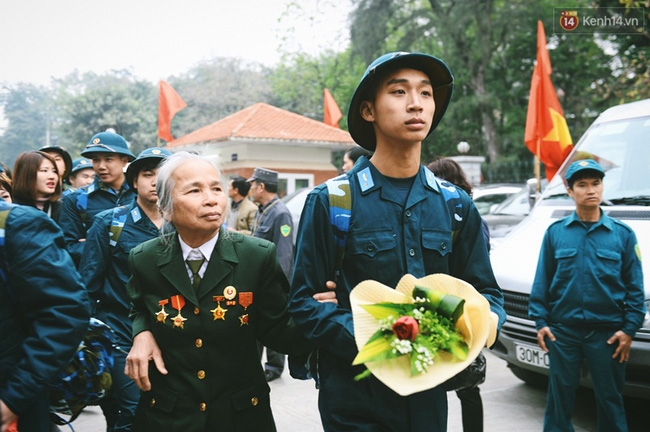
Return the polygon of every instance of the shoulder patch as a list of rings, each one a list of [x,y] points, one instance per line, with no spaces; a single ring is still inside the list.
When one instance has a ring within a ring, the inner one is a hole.
[[[280,228],[281,234],[285,237],[287,237],[291,232],[291,227],[287,224],[280,226]]]
[[[374,186],[374,181],[371,174],[369,166],[357,173],[357,175],[360,186],[362,193],[370,189]]]
[[[641,261],[642,263],[642,258],[640,248],[638,242],[634,247],[636,255],[640,263]]]

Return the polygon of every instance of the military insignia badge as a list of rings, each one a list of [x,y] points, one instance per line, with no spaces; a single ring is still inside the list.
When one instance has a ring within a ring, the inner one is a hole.
[[[240,293],[239,294],[239,304],[246,310],[248,306],[252,305],[253,299],[253,293],[251,292],[242,292]]]
[[[95,138],[93,141],[93,144],[97,144],[100,143],[100,139],[99,138]]]
[[[236,297],[237,291],[235,287],[233,286],[229,286],[225,288],[223,292],[224,297],[228,300],[232,300]]]
[[[289,225],[285,224],[286,225],[282,225],[280,229],[281,233],[284,237],[287,237],[291,232],[291,228]]]
[[[166,312],[164,306],[169,303],[169,299],[163,299],[165,300],[161,300],[157,303],[161,306],[161,310],[159,312],[155,313],[157,321],[161,323],[165,323],[166,319],[169,314],[167,313]]]
[[[154,155],[158,155],[161,154],[161,151],[157,149],[153,149],[155,150],[152,150],[152,154]]]
[[[643,262],[642,261],[641,251],[638,242],[635,246],[635,252],[637,257],[639,261],[639,262]]]
[[[185,298],[181,295],[176,295],[171,297],[171,301],[172,307],[178,311],[178,315],[172,319],[173,324],[174,328],[184,329],[184,323],[187,319],[181,315],[181,310],[185,304]]]
[[[249,315],[247,314],[245,314],[239,317],[240,322],[240,326],[247,325],[248,325],[249,321]]]
[[[209,311],[213,313],[213,320],[215,321],[219,319],[226,321],[225,320],[225,313],[226,313],[228,309],[225,309],[220,306],[220,302],[218,302],[218,304],[217,308]]]

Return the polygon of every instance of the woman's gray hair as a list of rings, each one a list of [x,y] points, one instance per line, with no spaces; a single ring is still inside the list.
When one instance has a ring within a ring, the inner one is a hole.
[[[167,244],[175,230],[172,224],[173,205],[172,194],[175,183],[173,176],[174,171],[187,162],[193,163],[206,162],[215,168],[225,190],[224,181],[219,164],[215,159],[202,156],[184,151],[181,151],[166,158],[161,164],[158,169],[156,184],[156,190],[158,197],[158,206],[163,217],[164,222],[161,231],[161,235]],[[224,217],[224,222],[228,215],[228,209]]]

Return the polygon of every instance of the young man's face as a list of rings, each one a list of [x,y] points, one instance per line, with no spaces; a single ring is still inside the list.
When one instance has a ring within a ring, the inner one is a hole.
[[[154,204],[158,202],[158,197],[156,191],[156,183],[158,168],[141,170],[134,181],[134,187],[137,192],[137,197],[138,201],[144,204]]]
[[[231,180],[228,185],[228,189],[227,191],[228,197],[232,199],[236,198],[236,192],[238,192],[238,190],[234,188],[233,187],[233,180]]]
[[[567,189],[569,196],[574,199],[577,209],[592,209],[599,206],[602,200],[603,188],[602,179],[597,177],[593,178],[585,178],[574,181],[572,188]]]
[[[120,156],[116,154],[108,153],[95,153],[91,155],[93,167],[100,180],[111,188],[123,181],[124,177],[123,169],[128,164],[128,159],[124,156]]]
[[[60,176],[62,177],[66,170],[65,160],[60,153],[52,151],[47,151],[43,153],[45,153],[52,157],[55,161],[57,170]]]
[[[71,186],[76,189],[86,186],[92,183],[94,178],[95,173],[92,168],[86,168],[88,169],[78,170],[75,174],[70,176],[69,178]]]
[[[433,88],[427,75],[420,71],[412,69],[399,69],[387,75],[377,87],[375,98],[374,102],[364,101],[361,105],[361,115],[367,121],[373,123],[378,148],[383,144],[391,145],[409,143],[419,143],[426,137],[431,127],[435,109],[435,102],[433,98]]]

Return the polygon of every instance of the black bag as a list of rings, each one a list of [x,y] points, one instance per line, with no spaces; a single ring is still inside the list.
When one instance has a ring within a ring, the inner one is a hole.
[[[485,381],[486,371],[486,359],[482,353],[479,353],[478,357],[465,369],[442,384],[443,389],[446,391],[455,391],[477,387]]]

